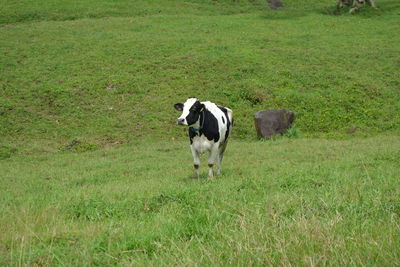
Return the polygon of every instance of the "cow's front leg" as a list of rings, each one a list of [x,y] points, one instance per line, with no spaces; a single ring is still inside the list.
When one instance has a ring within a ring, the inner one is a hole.
[[[218,154],[218,145],[216,144],[214,144],[211,149],[208,160],[208,165],[209,169],[208,176],[209,178],[213,178],[214,176],[214,172],[213,168],[216,158]]]
[[[193,178],[199,178],[199,172],[200,162],[200,158],[199,154],[195,148],[191,145],[192,157],[193,155],[194,163],[194,173]]]

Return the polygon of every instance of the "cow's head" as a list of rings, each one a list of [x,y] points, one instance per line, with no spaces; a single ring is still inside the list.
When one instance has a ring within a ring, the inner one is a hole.
[[[204,108],[204,104],[201,104],[199,100],[196,98],[188,98],[184,104],[180,103],[177,103],[174,105],[175,109],[182,112],[181,116],[177,119],[177,124],[180,125],[187,125],[189,126],[195,124],[198,120],[200,116],[200,114],[203,110]]]

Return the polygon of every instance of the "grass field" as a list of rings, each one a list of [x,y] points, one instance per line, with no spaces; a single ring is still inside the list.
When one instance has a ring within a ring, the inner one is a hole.
[[[396,0],[377,0],[378,10],[367,7],[352,15],[347,10],[335,11],[335,0],[283,0],[285,6],[276,12],[269,10],[265,1],[229,0],[83,0],[51,0],[42,2],[31,0],[0,0],[0,266],[225,266],[270,265],[293,266],[400,266],[400,2]],[[173,104],[192,96],[233,108],[235,124],[223,165],[223,174],[215,179],[206,179],[206,168],[201,166],[201,180],[192,180],[192,162],[185,130],[173,124],[179,114],[173,110]],[[296,125],[287,136],[264,142],[256,139],[252,115],[259,109],[284,108],[293,110],[297,116]]]
[[[400,137],[381,136],[374,138],[340,141],[309,139],[281,139],[269,142],[249,141],[232,141],[227,151],[222,176],[212,180],[206,179],[207,167],[202,167],[200,180],[191,179],[192,164],[187,142],[175,141],[138,144],[83,153],[68,152],[48,155],[17,156],[9,160],[0,161],[0,170],[2,174],[0,210],[0,265],[67,266],[118,265],[152,266],[167,265],[211,266],[278,265],[314,266],[319,265],[400,266],[400,184],[399,175]]]

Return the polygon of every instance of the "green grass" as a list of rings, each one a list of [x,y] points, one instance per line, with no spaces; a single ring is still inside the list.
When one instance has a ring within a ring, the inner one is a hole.
[[[374,138],[339,141],[312,139],[282,139],[267,142],[255,141],[232,141],[228,148],[223,166],[223,175],[211,180],[206,178],[207,167],[201,165],[201,180],[192,180],[192,161],[187,142],[178,141],[164,142],[145,142],[83,153],[66,152],[50,155],[17,156],[0,162],[2,181],[0,185],[0,266],[54,266],[133,265],[138,266],[183,265],[221,266],[232,265],[286,265],[306,266],[315,265],[398,266],[400,259],[400,200],[399,159],[400,137],[380,136]]]
[[[400,266],[400,182],[399,178],[400,138],[400,46],[399,22],[400,2],[393,0],[380,0],[378,10],[367,7],[350,16],[347,9],[336,11],[334,0],[284,1],[285,6],[276,12],[269,10],[264,0],[168,0],[60,1],[0,0],[0,215],[0,266],[156,266],[165,265],[206,266],[289,265]],[[201,180],[192,180],[192,160],[189,150],[186,130],[173,124],[178,115],[172,105],[191,96],[228,106],[234,110],[235,126],[223,164],[223,175],[211,180],[206,178],[206,168],[201,166]],[[295,126],[286,133],[269,141],[257,141],[252,116],[257,110],[273,108],[292,109],[297,116]]]
[[[356,136],[367,136],[385,132],[397,132],[400,127],[399,17],[400,5],[398,1],[384,0],[379,2],[379,11],[366,7],[353,16],[343,12],[336,14],[333,1],[286,1],[284,8],[276,12],[270,11],[263,1],[148,1],[97,1],[95,6],[92,1],[51,1],[38,6],[37,1],[3,1],[0,37],[0,144],[11,149],[18,149],[16,153],[56,151],[77,140],[99,147],[116,143],[126,143],[143,137],[167,139],[182,134],[173,123],[178,115],[171,105],[192,95],[231,107],[236,118],[235,138],[255,139],[252,115],[260,109],[284,108],[293,110],[297,115],[296,126],[307,136],[344,138],[348,129],[357,126]],[[30,17],[26,14],[38,10],[44,14]]]

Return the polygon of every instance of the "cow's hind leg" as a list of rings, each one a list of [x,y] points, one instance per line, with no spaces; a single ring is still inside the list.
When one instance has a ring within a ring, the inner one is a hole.
[[[218,169],[217,174],[220,174],[222,171],[221,165],[223,157],[227,144],[228,139],[227,141],[226,139],[225,142],[221,143],[219,149],[217,160]]]
[[[358,10],[358,7],[354,7],[350,9],[349,12],[351,14]]]
[[[338,9],[342,8],[344,6],[343,1],[344,0],[338,0],[336,7]]]
[[[194,161],[194,173],[193,178],[199,178],[199,172],[200,162],[200,158],[199,154],[193,147],[192,145],[191,147],[192,154]]]
[[[221,165],[223,157],[223,152],[219,152],[218,154],[217,161],[218,170],[217,171],[217,175],[221,174],[222,170]]]
[[[223,157],[224,152],[226,147],[227,142],[224,143],[220,145],[222,146],[220,146],[217,158],[217,163],[218,167],[217,174],[221,174],[222,170],[221,165]]]
[[[208,160],[208,165],[209,169],[208,176],[209,178],[213,178],[214,176],[214,172],[213,168],[215,161],[216,158],[218,154],[218,145],[214,144],[212,148],[211,149]]]
[[[377,8],[377,7],[374,0],[369,0],[370,4],[373,8]]]

